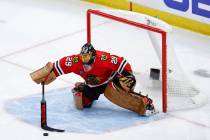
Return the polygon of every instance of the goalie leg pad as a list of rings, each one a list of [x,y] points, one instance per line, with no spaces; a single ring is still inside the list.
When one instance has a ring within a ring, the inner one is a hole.
[[[83,110],[83,108],[87,108],[91,107],[93,101],[91,101],[88,97],[84,96],[85,95],[81,92],[74,92],[73,95],[75,106],[78,110]]]
[[[82,110],[83,108],[82,96],[82,92],[76,92],[74,93],[73,94],[73,95],[75,106],[78,110]]]
[[[128,92],[126,92],[120,88],[114,85],[113,82],[110,82],[105,90],[104,95],[107,98],[112,102],[117,105],[121,107],[135,112],[139,114],[140,115],[145,115],[146,109],[147,104],[145,104],[144,99],[145,98]]]

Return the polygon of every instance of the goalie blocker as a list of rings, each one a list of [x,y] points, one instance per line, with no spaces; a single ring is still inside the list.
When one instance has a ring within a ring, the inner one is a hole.
[[[31,73],[30,74],[31,77],[34,82],[38,84],[43,83],[45,84],[43,85],[47,85],[56,79],[56,76],[54,72],[53,71],[53,63],[49,62],[45,65],[45,66]]]

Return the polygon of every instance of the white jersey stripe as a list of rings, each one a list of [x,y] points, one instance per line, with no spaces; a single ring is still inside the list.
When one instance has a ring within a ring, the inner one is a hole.
[[[121,63],[121,64],[117,71],[120,75],[124,69],[125,65],[126,67],[127,61],[124,59]]]

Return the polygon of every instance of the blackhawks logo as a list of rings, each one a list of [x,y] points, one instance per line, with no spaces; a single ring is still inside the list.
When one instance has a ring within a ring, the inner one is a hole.
[[[98,77],[94,75],[89,74],[89,76],[88,74],[86,80],[88,84],[95,85],[100,83],[100,77]]]

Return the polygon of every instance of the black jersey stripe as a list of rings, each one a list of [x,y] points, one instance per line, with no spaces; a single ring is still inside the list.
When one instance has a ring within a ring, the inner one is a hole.
[[[62,71],[59,66],[59,63],[60,62],[56,61],[56,68],[60,76],[61,74],[62,76]]]
[[[122,72],[124,68],[127,63],[127,61],[125,59],[121,64],[121,65],[118,70],[118,73],[122,74],[120,73]]]

